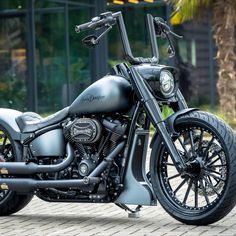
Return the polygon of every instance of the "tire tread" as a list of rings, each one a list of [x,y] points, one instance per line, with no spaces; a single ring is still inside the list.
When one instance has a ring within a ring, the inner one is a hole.
[[[223,198],[218,203],[215,210],[213,210],[210,214],[206,214],[202,218],[190,219],[187,217],[180,217],[176,215],[166,202],[164,195],[160,194],[161,189],[158,184],[155,183],[155,179],[152,175],[154,175],[154,166],[158,157],[158,153],[151,153],[151,164],[150,166],[151,172],[151,180],[153,184],[153,188],[159,201],[166,211],[173,217],[178,220],[187,224],[201,225],[205,225],[213,223],[221,219],[225,216],[232,210],[236,203],[236,136],[231,128],[221,119],[212,114],[206,112],[198,111],[193,111],[177,118],[176,124],[180,123],[184,121],[196,120],[204,122],[210,124],[211,128],[215,130],[218,134],[224,140],[226,149],[228,153],[229,167],[229,172],[228,181],[225,192]],[[153,150],[154,152],[158,150],[158,148]],[[160,144],[155,143],[155,146]]]

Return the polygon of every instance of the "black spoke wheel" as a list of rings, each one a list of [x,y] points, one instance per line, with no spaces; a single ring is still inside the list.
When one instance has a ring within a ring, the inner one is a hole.
[[[13,147],[10,139],[8,134],[5,129],[0,128],[0,163],[3,162],[13,162],[15,161],[15,157],[13,154]],[[0,204],[5,199],[10,192],[9,190],[0,190]],[[0,176],[1,178],[1,174]]]
[[[0,190],[0,216],[4,216],[12,214],[20,210],[26,206],[31,200],[33,196],[32,194],[19,194],[13,191],[9,190]],[[3,162],[12,162],[21,161],[22,153],[22,149],[20,144],[13,140],[9,134],[6,129],[1,126],[0,127],[0,163]],[[3,178],[7,176],[5,176],[0,174],[0,178]]]
[[[204,225],[215,222],[225,216],[235,205],[236,189],[236,181],[234,177],[236,170],[235,138],[232,130],[220,120],[210,114],[196,111],[180,117],[176,121],[175,128],[178,133],[177,137],[172,139],[180,155],[188,167],[186,171],[179,173],[173,163],[172,158],[165,147],[160,140],[156,140],[152,153],[150,169],[151,171],[151,181],[158,200],[168,213],[180,221],[189,224]]]

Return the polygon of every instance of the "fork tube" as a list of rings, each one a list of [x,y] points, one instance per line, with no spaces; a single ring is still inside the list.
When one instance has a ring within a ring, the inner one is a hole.
[[[159,134],[166,146],[171,156],[176,167],[179,172],[186,170],[186,165],[185,163],[180,156],[166,128],[166,126],[162,116],[160,108],[154,96],[150,92],[141,76],[138,74],[134,67],[131,67],[130,70],[132,79],[132,83],[134,88],[146,111],[149,116],[151,121],[157,130]]]

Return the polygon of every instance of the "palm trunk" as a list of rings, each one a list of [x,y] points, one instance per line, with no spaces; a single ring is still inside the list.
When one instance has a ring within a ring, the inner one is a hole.
[[[213,34],[216,44],[218,51],[217,56],[217,60],[219,68],[218,75],[218,81],[217,85],[219,97],[220,105],[221,112],[225,115],[227,119],[231,119],[235,116],[236,102],[236,83],[235,62],[236,56],[234,51],[235,47],[235,37],[236,11],[235,6],[232,0],[213,0],[213,17],[212,21],[213,25]]]

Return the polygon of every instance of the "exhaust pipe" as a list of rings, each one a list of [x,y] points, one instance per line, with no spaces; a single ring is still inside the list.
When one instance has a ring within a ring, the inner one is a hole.
[[[30,163],[26,164],[25,162],[14,162],[16,163],[10,162],[0,162],[0,174],[4,175],[19,174],[29,175],[39,173],[58,172],[62,170],[67,168],[73,160],[74,158],[73,149],[70,143],[67,143],[66,149],[67,157],[64,161],[58,164],[54,165],[39,165],[34,163]]]
[[[67,154],[67,158],[62,162],[58,164],[52,165],[39,165],[34,163],[30,163],[26,164],[25,162],[0,162],[0,174],[5,175],[17,175],[15,174],[24,175],[30,175],[38,173],[58,172],[65,169],[70,165],[74,158],[73,149],[70,143],[67,143],[66,150]],[[95,177],[99,175],[107,166],[110,160],[111,161],[121,152],[125,145],[124,141],[119,144],[116,147],[98,166],[89,176],[91,177]]]
[[[125,141],[124,141],[120,143],[119,143],[111,153],[106,157],[104,159],[92,172],[92,173],[89,174],[89,177],[95,177],[102,173],[106,168],[109,162],[110,163],[111,163],[117,155],[121,152],[125,145]]]
[[[39,180],[24,178],[0,178],[0,190],[12,190],[18,192],[22,192],[26,193],[34,191],[38,189],[53,188],[77,188],[81,187],[88,186],[91,184],[96,184],[100,182],[100,178],[94,177],[85,177],[84,179],[60,180]]]
[[[30,178],[0,178],[0,190],[11,190],[19,192],[31,192],[38,189],[53,188],[77,188],[87,186],[91,184],[96,184],[100,182],[99,174],[106,169],[108,164],[112,162],[117,155],[121,152],[125,145],[124,141],[119,144],[116,147],[94,170],[89,176],[82,179],[58,180],[37,180]],[[20,162],[16,163],[9,163],[5,162],[0,164],[0,174],[8,175],[9,174],[25,174],[23,175],[31,174],[53,172],[57,172],[67,168],[74,158],[72,146],[68,143],[66,148],[67,150],[67,156],[66,160],[58,164],[54,165],[38,165],[34,163],[30,163],[28,164]]]

